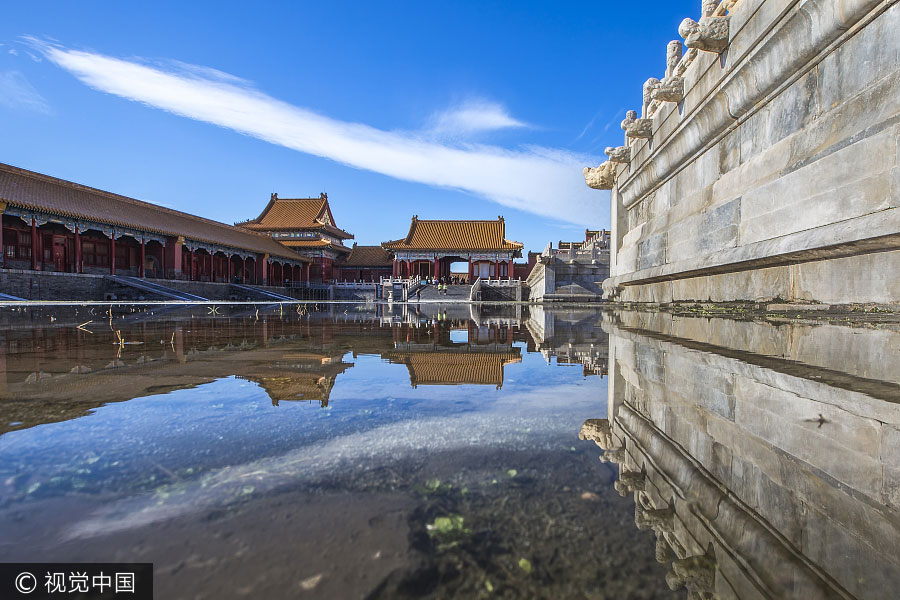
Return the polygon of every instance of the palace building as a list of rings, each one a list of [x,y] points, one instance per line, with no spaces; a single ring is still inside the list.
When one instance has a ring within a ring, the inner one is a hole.
[[[388,277],[392,275],[393,269],[393,255],[380,246],[360,246],[354,243],[350,253],[340,264],[340,276],[335,278],[344,281],[379,281],[381,277]]]
[[[135,276],[200,281],[266,284],[308,280],[310,260],[266,235],[86,186],[0,163],[0,267],[10,269]]]
[[[310,281],[329,282],[336,278],[335,264],[343,260],[352,251],[342,242],[347,239],[353,239],[353,235],[337,227],[328,200],[327,194],[323,193],[317,198],[299,198],[295,199],[281,198],[273,192],[269,202],[257,218],[242,222],[236,223],[236,227],[267,234],[280,243],[312,261],[310,269]]]
[[[413,215],[407,237],[382,243],[382,247],[393,254],[393,276],[398,277],[422,276],[447,277],[451,276],[451,264],[457,262],[468,262],[468,280],[472,281],[477,277],[484,279],[505,279],[515,277],[513,258],[521,256],[523,244],[505,239],[505,222],[502,216],[495,220],[420,220]]]

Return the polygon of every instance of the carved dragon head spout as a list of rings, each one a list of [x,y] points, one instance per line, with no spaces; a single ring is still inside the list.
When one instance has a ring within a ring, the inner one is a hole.
[[[679,27],[679,33],[685,40],[685,45],[689,48],[695,48],[702,51],[720,53],[724,51],[728,44],[729,38],[729,16],[714,16],[720,0],[703,0],[701,16],[699,23],[689,18],[684,19]]]
[[[583,172],[586,184],[593,189],[604,190],[610,190],[614,187],[616,174],[615,169],[616,164],[608,161],[594,168],[588,167],[584,167]]]
[[[607,147],[604,152],[608,156],[610,161],[615,163],[626,164],[630,161],[630,148],[627,146],[621,146],[617,147]]]

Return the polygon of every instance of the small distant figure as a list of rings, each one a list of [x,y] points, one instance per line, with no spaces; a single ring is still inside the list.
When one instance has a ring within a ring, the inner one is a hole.
[[[416,302],[419,303],[421,294],[421,289],[417,289],[416,292]]]

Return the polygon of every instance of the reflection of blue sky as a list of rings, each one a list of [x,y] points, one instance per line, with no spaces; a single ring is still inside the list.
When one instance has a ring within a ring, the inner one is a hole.
[[[237,474],[264,472],[265,476],[251,476],[254,489],[263,490],[323,473],[350,462],[358,469],[416,453],[450,450],[465,446],[529,448],[555,442],[571,447],[584,420],[605,415],[605,382],[598,377],[584,378],[580,368],[562,368],[546,364],[540,354],[527,354],[523,349],[523,362],[506,365],[503,389],[476,385],[411,387],[406,366],[386,363],[376,355],[344,356],[356,365],[338,377],[325,410],[316,403],[282,402],[275,408],[263,389],[253,383],[229,377],[195,388],[105,405],[86,417],[12,432],[0,437],[0,481],[16,475],[17,485],[3,489],[18,498],[31,489],[30,498],[81,492],[101,492],[123,498],[177,479],[180,485],[198,485],[193,503],[218,502],[222,496],[200,491],[216,480],[213,487],[224,494]]]

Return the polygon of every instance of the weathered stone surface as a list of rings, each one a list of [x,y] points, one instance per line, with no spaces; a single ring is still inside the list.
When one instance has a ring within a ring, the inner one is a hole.
[[[626,136],[630,138],[641,139],[648,139],[652,137],[652,127],[653,123],[652,119],[641,118],[636,120],[632,123],[629,126],[626,130]]]
[[[649,117],[649,107],[653,97],[653,91],[659,86],[660,82],[658,78],[650,78],[643,84],[643,100],[641,118],[645,119]]]
[[[667,46],[666,65],[666,70],[664,80],[672,78],[675,74],[675,70],[683,56],[683,43],[679,40],[674,40],[669,42]]]
[[[684,79],[679,77],[667,77],[657,84],[651,92],[651,98],[663,102],[681,102],[684,98],[685,94],[684,89]]]
[[[594,168],[584,167],[583,172],[586,184],[593,189],[604,190],[612,189],[615,184],[616,174],[615,168],[617,164],[611,161],[608,161]]]
[[[679,27],[679,33],[685,40],[685,45],[689,48],[695,48],[702,51],[720,53],[727,47],[729,38],[729,22],[727,17],[704,17],[698,22],[688,18],[683,21]]]
[[[630,148],[627,146],[621,146],[617,147],[607,147],[604,153],[609,157],[609,161],[615,163],[627,164],[630,160]]]
[[[639,269],[644,269],[666,263],[666,254],[667,234],[663,233],[648,238],[638,243],[638,265]]]

